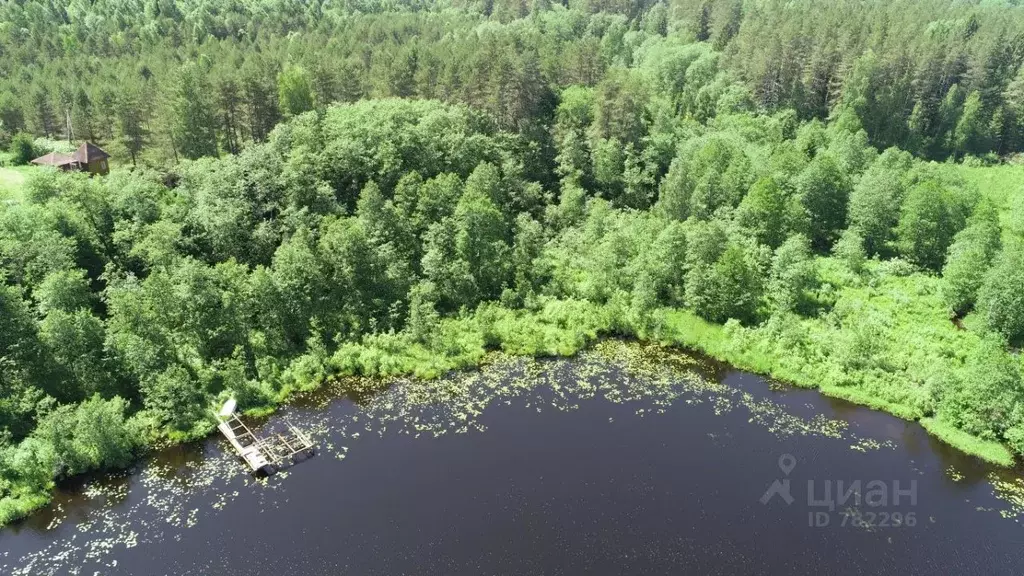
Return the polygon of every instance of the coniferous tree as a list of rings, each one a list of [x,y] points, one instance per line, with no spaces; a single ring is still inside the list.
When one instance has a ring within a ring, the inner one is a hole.
[[[0,130],[10,135],[17,133],[25,128],[24,112],[22,107],[13,93],[9,91],[5,91],[0,94]]]
[[[119,142],[129,155],[134,166],[137,162],[140,154],[147,144],[149,137],[149,132],[146,127],[147,115],[147,108],[144,100],[145,96],[139,86],[129,85],[124,88],[116,102],[117,106],[117,129]]]
[[[237,82],[231,77],[220,79],[215,86],[216,96],[216,107],[219,120],[218,126],[224,149],[228,152],[234,154],[239,152],[242,139],[242,94]]]
[[[218,154],[216,129],[217,125],[211,88],[202,69],[194,63],[185,63],[174,79],[171,95],[171,111],[175,145],[184,157],[194,159],[204,156],[214,156]]]
[[[276,81],[264,68],[267,64],[263,62],[256,62],[243,71],[242,88],[246,105],[249,129],[252,139],[258,142],[265,140],[279,118]]]
[[[53,109],[49,90],[44,86],[40,86],[32,95],[32,105],[35,124],[40,133],[48,138],[55,135],[56,127],[56,119]]]

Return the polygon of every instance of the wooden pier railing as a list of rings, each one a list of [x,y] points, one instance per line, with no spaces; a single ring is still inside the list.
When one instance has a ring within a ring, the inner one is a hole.
[[[264,438],[258,436],[242,421],[237,413],[235,399],[226,402],[217,414],[218,428],[238,454],[253,471],[272,474],[282,467],[294,462],[298,456],[308,457],[314,455],[314,447],[311,438],[289,423],[285,423],[288,429],[287,433],[276,433]]]

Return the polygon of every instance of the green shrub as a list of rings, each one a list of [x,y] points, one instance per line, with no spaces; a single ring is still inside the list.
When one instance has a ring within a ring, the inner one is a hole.
[[[36,151],[31,136],[25,133],[18,133],[13,137],[9,148],[10,156],[10,163],[15,166],[24,165],[28,164],[32,160],[37,157]]]
[[[1000,245],[1000,232],[997,215],[994,208],[985,205],[983,209],[977,210],[968,227],[958,233],[949,248],[942,274],[944,279],[943,296],[947,306],[956,314],[962,315],[974,306],[978,291],[984,282],[985,275]]]
[[[842,234],[837,242],[833,245],[832,254],[846,264],[850,271],[858,275],[863,269],[866,258],[863,238],[855,228],[848,228]]]
[[[1024,246],[1017,244],[1004,248],[986,274],[978,293],[978,310],[984,319],[988,328],[1000,334],[1011,342],[1020,342],[1024,337]]]
[[[58,476],[79,474],[90,470],[126,466],[131,462],[137,451],[143,444],[144,439],[139,422],[126,417],[128,402],[118,397],[106,401],[97,395],[80,404],[60,406],[41,420],[34,436],[52,448],[55,460],[55,470]]]

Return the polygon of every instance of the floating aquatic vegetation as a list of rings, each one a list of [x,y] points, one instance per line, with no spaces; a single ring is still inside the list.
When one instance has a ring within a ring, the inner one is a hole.
[[[1005,518],[1013,518],[1019,522],[1019,518],[1024,512],[1024,478],[1019,477],[1015,477],[1011,479],[1002,478],[997,473],[993,472],[989,474],[988,479],[993,488],[994,495],[1001,500],[1007,503],[1010,507],[998,510],[1001,516]]]
[[[946,474],[949,478],[955,482],[960,482],[966,477],[960,472],[952,465],[950,465],[945,470]]]
[[[879,450],[883,448],[894,449],[898,446],[896,443],[890,439],[880,442],[879,440],[872,438],[859,438],[855,443],[851,445],[851,449],[862,452],[866,452],[869,450]]]
[[[751,422],[778,437],[813,436],[847,441],[854,450],[863,451],[897,447],[892,440],[883,441],[854,434],[845,421],[821,416],[801,417],[777,402],[719,382],[720,367],[705,359],[662,347],[607,339],[572,359],[542,360],[491,353],[480,370],[459,372],[434,380],[338,378],[322,389],[297,397],[295,406],[281,409],[281,417],[288,418],[293,411],[301,411],[301,425],[316,441],[321,455],[344,461],[367,438],[389,434],[432,438],[486,431],[482,416],[489,406],[517,404],[534,411],[573,411],[592,399],[636,406],[631,411],[636,418],[663,417],[671,406],[701,405],[718,415],[739,411]],[[16,576],[63,574],[81,566],[111,567],[110,555],[117,550],[169,540],[180,540],[186,531],[214,517],[242,496],[261,510],[276,508],[287,502],[288,471],[269,478],[253,479],[230,452],[219,449],[217,442],[208,442],[201,457],[152,462],[128,479],[122,474],[86,484],[81,494],[97,507],[42,550],[18,559],[14,565],[0,563],[0,573]],[[1011,517],[1024,512],[1024,479],[1011,482],[992,477],[995,492],[1011,506],[1001,514]],[[281,423],[276,417],[256,429],[272,430]],[[55,530],[68,529],[55,519]],[[352,403],[336,404],[340,398],[350,398]],[[53,515],[66,523],[64,512]]]
[[[64,509],[60,502],[56,502],[54,506],[54,513],[51,522],[47,525],[46,530],[52,530],[61,524],[66,517]]]

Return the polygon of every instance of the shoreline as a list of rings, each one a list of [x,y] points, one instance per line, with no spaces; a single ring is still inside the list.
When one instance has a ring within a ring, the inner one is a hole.
[[[656,310],[661,323],[652,329],[617,326],[612,321],[571,328],[560,321],[554,327],[543,319],[544,312],[505,311],[518,318],[490,325],[491,331],[480,330],[477,346],[467,346],[453,354],[450,348],[443,354],[429,353],[438,342],[405,342],[405,347],[394,346],[397,342],[376,342],[377,346],[364,344],[344,344],[331,356],[301,356],[295,360],[313,360],[321,377],[285,383],[269,405],[252,406],[241,410],[246,417],[265,418],[290,402],[295,394],[320,390],[332,379],[349,377],[363,379],[406,377],[425,379],[441,378],[454,371],[475,370],[486,364],[488,355],[495,349],[511,356],[538,358],[574,356],[604,339],[621,338],[675,348],[681,352],[700,354],[738,370],[747,372],[801,389],[814,390],[821,394],[917,423],[931,436],[967,455],[1003,468],[1014,468],[1016,461],[1011,451],[1003,444],[978,438],[931,416],[915,412],[912,408],[873,397],[857,389],[818,385],[780,364],[780,359],[742,349],[729,333],[730,327],[711,323],[681,308]],[[21,513],[0,525],[0,529],[17,523],[51,502],[56,482],[51,482],[44,493],[38,492],[22,495],[24,507],[18,509]],[[211,419],[207,430],[199,435],[176,439],[164,438],[137,455],[133,465],[155,451],[206,439],[217,430]],[[467,323],[482,329],[479,311],[471,316],[444,320],[438,325],[440,340],[451,328],[466,334]],[[608,307],[586,303],[597,308],[591,319],[610,320],[616,315]],[[522,338],[531,329],[543,329],[543,338]],[[92,471],[66,478],[59,482],[73,482],[88,474],[112,469]],[[367,357],[379,359],[383,351],[390,352],[389,361],[369,362]],[[401,333],[391,338],[406,339]]]

